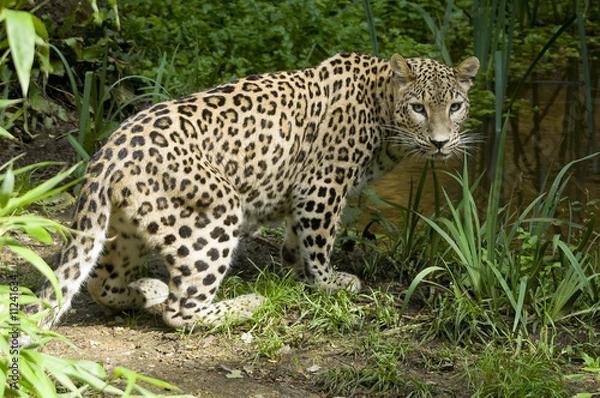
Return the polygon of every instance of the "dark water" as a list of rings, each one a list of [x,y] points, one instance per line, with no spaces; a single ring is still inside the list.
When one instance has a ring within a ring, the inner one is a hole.
[[[504,197],[506,201],[512,195],[514,203],[527,205],[542,192],[547,191],[549,185],[561,168],[574,159],[579,159],[589,154],[600,151],[600,100],[600,82],[597,76],[592,76],[592,113],[586,111],[584,87],[579,68],[564,72],[565,80],[535,80],[524,89],[518,107],[518,114],[511,117],[505,148],[504,179]],[[408,204],[411,178],[417,184],[424,166],[422,162],[411,161],[400,164],[396,169],[374,184],[374,190],[382,198],[404,205]],[[569,185],[564,195],[571,202],[580,202],[586,204],[594,200],[600,200],[600,156],[571,168]],[[469,170],[472,180],[483,172],[489,174],[493,143],[493,122],[486,122],[478,131],[486,141],[477,148],[473,157],[469,159]],[[421,209],[427,214],[433,210],[433,189],[430,177],[422,201]],[[440,171],[438,175],[441,183],[454,198],[459,192],[458,184],[450,177]],[[435,169],[448,171],[455,174],[462,170],[462,162],[455,161],[447,164],[437,163]],[[392,211],[380,208],[384,215],[395,218]],[[591,130],[588,114],[593,114]],[[484,189],[479,195],[485,194]]]

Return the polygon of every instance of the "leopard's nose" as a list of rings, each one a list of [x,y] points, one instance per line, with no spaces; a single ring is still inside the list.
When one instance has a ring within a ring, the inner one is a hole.
[[[441,150],[449,140],[448,139],[442,140],[438,140],[430,138],[429,140],[436,148]]]

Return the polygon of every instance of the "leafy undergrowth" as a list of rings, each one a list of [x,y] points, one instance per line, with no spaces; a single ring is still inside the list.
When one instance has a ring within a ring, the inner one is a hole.
[[[222,290],[222,296],[228,297],[251,291],[266,295],[270,300],[248,323],[210,330],[199,328],[193,333],[169,330],[156,316],[140,313],[107,313],[85,293],[79,295],[71,312],[57,330],[75,344],[76,348],[57,340],[45,346],[43,353],[102,363],[107,372],[123,367],[177,386],[185,393],[205,397],[335,397],[414,397],[527,396],[535,393],[550,397],[570,397],[579,392],[595,392],[598,388],[593,359],[600,355],[594,344],[598,330],[589,326],[584,334],[578,327],[567,327],[550,346],[535,338],[519,343],[512,337],[457,343],[436,332],[439,315],[426,302],[439,303],[439,292],[431,290],[401,313],[403,292],[408,288],[390,278],[368,281],[368,285],[359,295],[342,292],[330,295],[308,288],[291,277],[274,270],[277,243],[272,236],[247,238],[239,251],[236,263]],[[352,269],[364,261],[365,253],[336,253],[336,261]],[[150,261],[150,273],[164,272],[159,262]],[[41,254],[49,258],[56,246]],[[169,395],[169,391],[153,388],[156,393]]]

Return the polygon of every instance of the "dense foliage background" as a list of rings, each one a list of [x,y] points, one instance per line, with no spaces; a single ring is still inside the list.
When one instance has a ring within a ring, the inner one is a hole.
[[[254,73],[312,66],[334,53],[352,51],[375,53],[387,58],[397,51],[406,57],[423,56],[454,64],[474,53],[482,62],[477,88],[473,94],[473,121],[494,112],[493,94],[481,91],[492,90],[496,81],[494,51],[505,52],[507,93],[500,93],[508,99],[519,87],[515,84],[525,73],[543,49],[543,57],[535,64],[534,75],[556,80],[564,70],[582,57],[580,35],[574,19],[577,12],[585,15],[583,27],[592,60],[597,57],[600,5],[595,2],[565,0],[530,2],[520,0],[500,1],[470,1],[460,0],[444,2],[299,0],[267,1],[188,1],[126,0],[91,3],[63,0],[56,2],[45,2],[32,9],[22,0],[14,8],[31,9],[47,32],[38,37],[54,46],[37,54],[32,73],[32,81],[25,105],[28,121],[3,114],[10,130],[13,122],[27,130],[39,121],[48,126],[60,120],[73,121],[73,104],[77,109],[76,118],[81,118],[81,107],[88,77],[92,123],[79,127],[79,133],[87,135],[92,130],[92,137],[78,139],[88,153],[93,152],[94,142],[103,139],[123,118],[132,113],[131,102],[137,102],[139,107],[163,99],[158,93],[174,97],[207,88],[224,81]],[[6,97],[21,98],[11,62],[0,62]],[[565,30],[553,41],[553,35],[566,24]],[[138,96],[150,92],[155,96]]]

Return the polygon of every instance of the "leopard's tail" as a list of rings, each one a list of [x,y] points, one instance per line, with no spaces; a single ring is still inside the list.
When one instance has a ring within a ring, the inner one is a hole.
[[[57,294],[50,281],[46,281],[37,293],[38,297],[49,305],[50,311],[39,323],[42,327],[48,329],[58,322],[65,313],[71,306],[72,299],[80,290],[83,284],[92,273],[103,251],[107,238],[109,221],[111,213],[111,202],[105,189],[99,178],[91,176],[86,182],[82,188],[75,211],[71,228],[73,232],[69,236],[60,253],[60,263],[54,273],[56,277],[62,298],[58,299]],[[44,308],[41,302],[37,307],[35,313]]]

